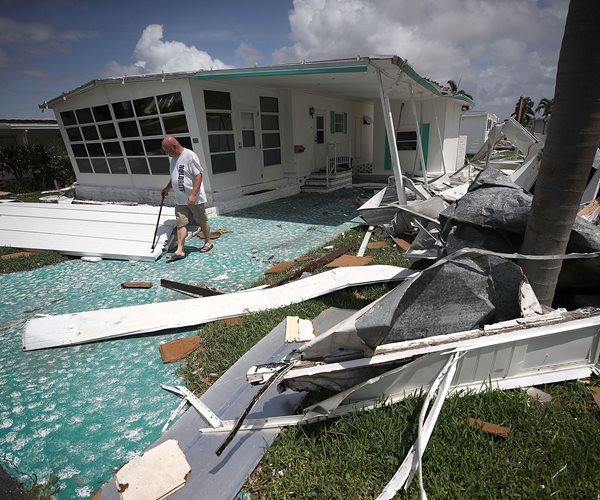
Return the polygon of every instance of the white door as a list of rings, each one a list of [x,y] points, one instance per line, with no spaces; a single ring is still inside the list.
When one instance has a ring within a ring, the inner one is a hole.
[[[261,159],[260,146],[258,139],[260,136],[258,128],[258,111],[255,109],[242,109],[239,115],[239,135],[237,141],[237,166],[242,187],[261,183],[263,179],[262,172],[263,167]]]
[[[325,168],[327,150],[325,142],[326,131],[325,129],[326,123],[325,116],[325,112],[321,111],[316,111],[314,117],[314,151],[315,171],[321,170]]]

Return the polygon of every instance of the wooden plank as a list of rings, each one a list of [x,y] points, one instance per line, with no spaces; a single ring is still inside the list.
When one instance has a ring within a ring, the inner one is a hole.
[[[166,288],[193,294],[201,297],[205,297],[219,295],[223,293],[215,289],[198,285],[192,285],[169,280],[165,279],[160,279],[160,285]]]
[[[28,252],[22,251],[24,252],[18,252],[7,254],[0,256],[1,261],[2,260],[8,260],[25,257],[32,255],[32,252]]]
[[[371,261],[373,257],[367,256],[344,255],[340,257],[327,264],[326,263],[326,267],[333,268],[342,267],[359,266],[363,266],[368,265]]]
[[[152,282],[123,282],[125,283],[121,283],[121,287],[124,288],[128,289],[132,288],[143,289],[148,289],[152,287],[153,286]]]
[[[469,417],[467,421],[468,425],[481,429],[485,433],[492,434],[501,437],[506,437],[510,434],[512,430],[510,428],[491,423],[478,419],[473,418]]]
[[[405,252],[411,249],[411,244],[405,240],[400,238],[393,238],[394,243]]]
[[[276,264],[270,268],[266,270],[264,274],[277,274],[285,271],[291,268],[295,265],[296,265],[296,262],[292,261],[283,261]]]
[[[592,390],[592,395],[595,402],[600,409],[600,387],[590,387],[591,392]]]
[[[377,241],[375,242],[370,242],[367,244],[367,248],[370,249],[376,249],[387,248],[389,245],[384,241]]]
[[[169,363],[182,360],[202,345],[200,337],[196,335],[178,339],[159,345],[159,350],[163,363]]]

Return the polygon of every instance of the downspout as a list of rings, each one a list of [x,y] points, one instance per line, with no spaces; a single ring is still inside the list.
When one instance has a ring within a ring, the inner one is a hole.
[[[411,96],[411,103],[414,119],[416,123],[417,141],[417,146],[420,159],[423,170],[424,176],[424,183],[425,189],[428,189],[427,166],[426,166],[422,149],[422,138],[420,130],[420,125],[416,111],[416,109],[413,91],[412,84],[409,84],[409,88]]]
[[[390,152],[392,166],[394,174],[396,190],[399,203],[402,205],[406,205],[407,201],[403,183],[400,163],[398,151],[396,145],[395,133],[391,109],[388,96],[384,89],[381,73],[381,69],[377,68],[377,72],[379,80],[379,87],[381,104],[383,109],[383,116]]]

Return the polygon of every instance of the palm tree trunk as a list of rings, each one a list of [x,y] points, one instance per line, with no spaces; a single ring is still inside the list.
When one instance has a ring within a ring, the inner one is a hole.
[[[531,210],[521,251],[528,254],[541,255],[564,254],[595,154],[600,142],[600,55],[597,49],[600,45],[600,1],[571,0],[561,47],[557,72],[554,104]],[[540,302],[551,306],[563,260],[525,261],[520,263]]]

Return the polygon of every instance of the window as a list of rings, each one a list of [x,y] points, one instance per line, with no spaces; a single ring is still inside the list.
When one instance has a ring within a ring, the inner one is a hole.
[[[136,114],[138,117],[145,116],[153,115],[157,114],[157,109],[156,102],[154,97],[146,97],[148,98],[137,99],[133,101]]]
[[[403,132],[396,132],[396,142],[398,151],[409,150],[414,151],[417,147],[417,136],[416,131],[407,131]]]
[[[184,111],[184,108],[181,93],[177,92],[174,93],[157,96],[158,107],[161,114],[165,113],[182,112]]]
[[[128,173],[124,158],[108,158],[108,162],[111,174],[128,174]]]
[[[344,112],[342,113],[331,111],[330,114],[330,127],[331,133],[347,133],[347,113]]]
[[[325,140],[325,117],[322,115],[316,115],[315,122],[315,142],[318,144],[324,144]]]
[[[64,126],[67,127],[65,126],[77,125],[77,123],[74,111],[67,111],[65,112],[61,112],[60,115]]]
[[[83,109],[79,109],[75,111],[75,113],[77,117],[78,123],[81,124],[93,123],[93,119],[91,111],[88,107]]]
[[[235,145],[233,131],[233,124],[231,110],[231,101],[229,92],[224,92],[205,90],[204,97],[206,112],[206,119],[212,170],[213,174],[235,171],[237,170],[235,154]]]
[[[92,107],[94,117],[96,122],[110,121],[112,118],[108,105],[104,105],[100,106]]]
[[[181,93],[176,92],[155,96],[145,96],[135,99],[61,112],[60,116],[74,156],[76,165],[80,172],[88,173],[161,175],[168,174],[168,157],[162,149],[161,142],[165,134],[174,135],[184,147],[192,149],[192,145]]]
[[[254,117],[254,113],[250,112],[241,112],[242,145],[245,148],[251,148],[256,147],[255,130]]]
[[[97,140],[99,137],[95,125],[90,125],[92,126],[87,126],[81,127],[81,130],[83,134],[85,140]]]
[[[264,96],[260,96],[259,100],[260,104],[260,120],[262,132],[263,166],[281,165],[281,149],[279,123],[279,115],[278,98]]]
[[[121,119],[134,117],[133,107],[130,101],[121,102],[112,104],[113,111],[116,119]]]

